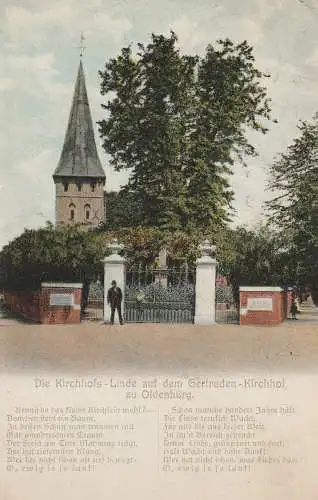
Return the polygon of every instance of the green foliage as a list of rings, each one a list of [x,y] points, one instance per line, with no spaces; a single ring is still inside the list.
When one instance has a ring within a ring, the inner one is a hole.
[[[169,264],[178,264],[186,262],[190,264],[194,264],[195,260],[199,256],[198,247],[200,241],[198,237],[185,233],[181,231],[175,232],[164,231],[158,228],[144,228],[139,227],[135,228],[121,229],[114,231],[104,233],[104,239],[106,236],[108,240],[115,238],[124,245],[124,249],[123,253],[128,262],[128,265],[135,263],[140,263],[154,266],[159,253],[162,248],[166,248],[167,252],[167,259]]]
[[[198,234],[189,234],[181,231],[175,232],[164,231],[157,228],[131,228],[108,231],[85,232],[76,227],[71,227],[55,229],[51,226],[37,230],[25,230],[23,234],[8,244],[0,254],[0,288],[17,291],[38,289],[42,281],[66,281],[81,282],[85,285],[99,278],[103,282],[103,267],[102,260],[109,252],[107,245],[115,238],[124,245],[123,255],[127,260],[128,267],[137,263],[155,266],[159,251],[166,247],[168,265],[182,265],[186,263],[192,266],[200,255],[198,247],[203,238]],[[254,231],[249,231],[243,228],[233,230],[227,229],[209,234],[211,239],[217,246],[218,273],[229,278],[237,297],[238,285],[283,285],[290,277],[290,260],[284,260],[286,255],[280,252],[281,242],[266,226]]]
[[[274,195],[273,199],[268,203],[269,217],[271,224],[279,230],[285,239],[286,254],[284,258],[289,259],[291,271],[296,281],[313,283],[318,275],[318,186],[317,182],[318,166],[318,119],[316,115],[311,122],[302,122],[298,125],[299,135],[288,148],[286,153],[280,155],[273,164],[270,170],[270,179],[269,186]]]
[[[62,281],[80,282],[86,284],[98,278],[102,281],[104,275],[102,260],[109,252],[107,245],[115,238],[124,245],[123,253],[129,265],[133,263],[139,263],[155,265],[155,261],[161,248],[166,247],[169,262],[175,264],[186,262],[193,262],[198,255],[197,240],[182,232],[173,234],[156,229],[132,228],[106,232],[99,230],[85,233],[80,227],[63,227],[56,229],[51,225],[38,230],[27,230],[4,247],[0,254],[0,288],[17,291],[38,290],[42,281]]]
[[[102,231],[113,231],[119,228],[133,228],[138,226],[142,216],[141,213],[142,208],[140,202],[127,190],[123,188],[120,192],[114,192],[114,191],[105,193],[106,201],[106,223],[101,226]]]
[[[38,290],[42,281],[71,281],[84,282],[96,276],[104,274],[101,260],[105,255],[105,245],[103,239],[96,233],[86,233],[76,226],[56,229],[50,225],[38,230],[30,230],[26,229],[22,235],[16,238],[3,248],[0,254],[0,286],[9,290]]]
[[[236,301],[238,301],[239,295],[239,286],[284,286],[292,284],[292,278],[290,270],[290,262],[282,251],[282,242],[277,233],[270,229],[267,225],[251,230],[241,227],[228,232],[228,236],[227,251],[219,252],[220,268],[221,274],[227,275],[231,283]]]
[[[130,174],[129,184],[122,189],[116,199],[119,204],[121,216],[116,227],[126,227],[130,217],[132,226],[159,227],[165,231],[200,231],[205,234],[224,226],[228,221],[233,195],[229,180],[232,173],[234,161],[257,153],[247,139],[246,132],[247,128],[266,133],[265,122],[270,119],[270,108],[265,89],[259,84],[265,75],[255,68],[255,62],[251,47],[246,42],[236,45],[228,39],[219,41],[215,47],[209,45],[203,58],[181,54],[177,46],[177,36],[172,31],[169,37],[153,34],[149,45],[138,44],[138,52],[134,54],[131,46],[123,48],[119,56],[108,61],[101,73],[101,93],[109,98],[103,107],[108,116],[98,124],[104,148],[111,157],[111,163],[116,171],[127,170]],[[124,199],[128,200],[129,218],[122,213]]]

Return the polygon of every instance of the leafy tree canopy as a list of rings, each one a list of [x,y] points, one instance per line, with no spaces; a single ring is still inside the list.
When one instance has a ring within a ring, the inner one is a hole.
[[[318,169],[318,117],[316,116],[309,122],[301,121],[298,126],[299,135],[287,149],[287,151],[279,156],[270,168],[269,188],[273,193],[273,198],[268,203],[269,219],[273,227],[277,229],[285,240],[286,255],[289,259],[291,272],[295,275],[295,279],[304,283],[314,283],[318,275],[318,185],[317,181]]]
[[[142,215],[142,209],[140,201],[133,196],[127,189],[123,189],[119,192],[114,191],[105,193],[106,203],[106,223],[101,225],[100,228],[104,231],[113,231],[119,228],[127,229],[137,227],[139,226]]]
[[[86,233],[77,227],[71,227],[55,229],[50,223],[47,227],[36,230],[27,229],[20,235],[3,248],[0,254],[0,286],[9,290],[38,290],[42,281],[74,281],[83,282],[103,272],[101,260],[105,254],[104,244],[96,233]]]
[[[234,194],[229,182],[235,160],[243,160],[246,155],[256,155],[256,149],[249,143],[246,133],[248,128],[266,134],[266,122],[271,119],[270,101],[261,82],[266,75],[256,68],[252,48],[246,41],[236,45],[228,39],[218,41],[216,46],[208,45],[204,57],[182,54],[177,45],[177,35],[172,32],[169,37],[153,34],[148,45],[138,43],[135,53],[131,46],[123,48],[118,56],[109,60],[101,73],[101,93],[109,99],[103,106],[106,116],[99,124],[104,150],[111,156],[111,163],[116,171],[127,170],[130,174],[128,185],[119,193],[129,200],[129,206],[139,208],[134,213],[132,208],[130,213],[135,225],[147,227],[159,227],[164,230],[190,232],[197,229],[206,234],[217,228],[224,227],[228,221]]]

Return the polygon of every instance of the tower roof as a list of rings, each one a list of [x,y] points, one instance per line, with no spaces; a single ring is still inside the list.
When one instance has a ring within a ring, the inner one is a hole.
[[[61,177],[76,177],[101,178],[105,179],[105,174],[98,156],[94,135],[93,124],[88,99],[82,62],[80,61],[71,110],[61,156],[52,178]]]

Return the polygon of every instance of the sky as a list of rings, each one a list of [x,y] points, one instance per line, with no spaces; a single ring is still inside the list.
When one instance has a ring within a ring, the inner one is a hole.
[[[0,56],[0,152],[0,248],[27,228],[36,228],[44,225],[47,220],[54,222],[54,187],[52,175],[59,159],[64,138],[79,61],[81,32],[85,35],[84,67],[89,98],[94,122],[103,118],[99,71],[111,57],[116,57],[121,48],[131,43],[149,42],[151,33],[168,34],[171,29],[178,35],[181,51],[193,54],[203,54],[207,45],[227,36],[238,43],[246,39],[253,47],[258,69],[271,75],[271,79],[266,79],[267,94],[272,100],[273,115],[280,123],[271,125],[270,132],[264,136],[252,136],[260,156],[249,160],[246,168],[236,164],[231,182],[236,194],[235,202],[236,214],[234,224],[253,226],[262,220],[264,201],[271,195],[265,191],[269,167],[277,155],[284,152],[296,135],[298,120],[309,120],[318,110],[318,0],[159,0],[57,0],[0,0],[0,38],[2,50]],[[103,151],[96,127],[96,140],[107,179],[106,190],[116,190],[127,181],[127,175],[115,173],[109,165],[109,159]]]

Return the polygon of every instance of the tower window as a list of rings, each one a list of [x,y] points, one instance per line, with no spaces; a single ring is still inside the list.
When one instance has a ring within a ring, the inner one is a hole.
[[[85,214],[85,219],[88,220],[90,219],[90,208],[91,208],[89,204],[87,204],[84,206]]]
[[[75,217],[75,206],[72,202],[69,206],[70,210],[70,220],[73,221],[74,221]]]
[[[83,191],[82,190],[82,184],[77,184],[78,193],[79,192]]]
[[[92,192],[96,191],[95,190],[96,184],[95,183],[91,183],[91,186],[90,184]]]
[[[68,183],[65,183],[64,186],[64,192],[67,192],[69,187]]]

